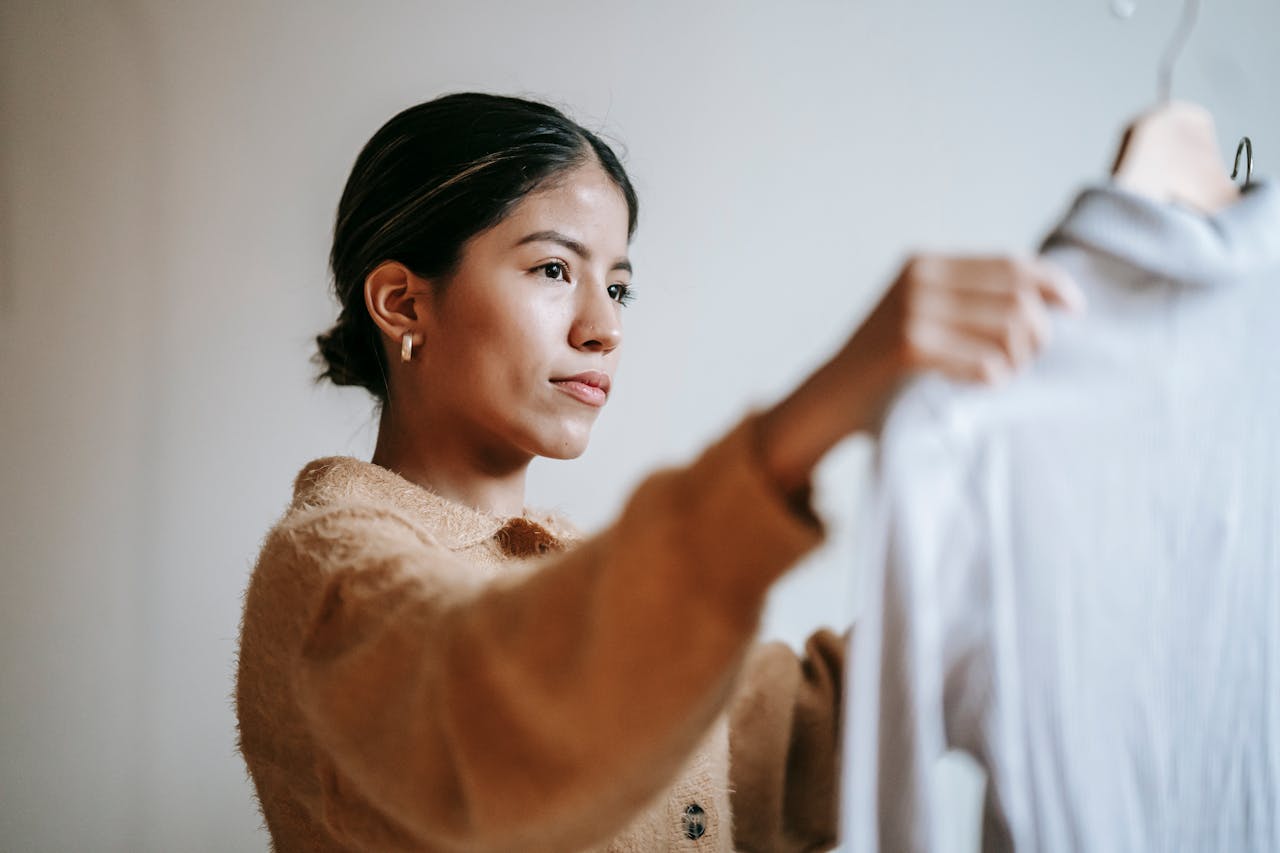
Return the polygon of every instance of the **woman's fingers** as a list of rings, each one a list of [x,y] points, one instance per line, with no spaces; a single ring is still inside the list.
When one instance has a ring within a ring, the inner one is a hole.
[[[1001,294],[982,292],[971,294],[952,294],[932,305],[921,307],[916,322],[935,324],[950,328],[962,335],[985,340],[1004,351],[1015,366],[1020,366],[1048,343],[1051,332],[1049,312],[1040,299],[1032,291],[1020,290]]]
[[[1083,293],[1063,270],[1042,259],[945,257],[930,256],[909,261],[898,284],[904,304],[905,333],[911,366],[917,369],[936,369],[958,378],[1000,381],[1028,364],[1047,343],[1051,332],[1050,306],[1079,312],[1084,306]]]
[[[943,325],[938,325],[917,332],[916,347],[916,368],[923,370],[936,370],[953,379],[964,381],[997,384],[1009,378],[1015,369],[1014,362],[1004,350],[987,337],[978,335],[969,335]]]
[[[1050,261],[1039,259],[1025,261],[1029,277],[1036,284],[1039,294],[1048,305],[1059,307],[1073,314],[1084,313],[1084,292],[1064,270]]]
[[[1036,259],[1033,263],[1037,269],[1039,290],[1043,298],[1049,303],[1074,313],[1082,313],[1087,305],[1083,292],[1071,277],[1059,267],[1042,259]]]
[[[1069,309],[1085,307],[1083,293],[1067,273],[1051,261],[1038,257],[923,256],[911,259],[904,269],[903,276],[915,280],[929,290],[941,289],[967,293],[1002,295],[1018,289],[1031,289],[1039,292],[1046,302]]]

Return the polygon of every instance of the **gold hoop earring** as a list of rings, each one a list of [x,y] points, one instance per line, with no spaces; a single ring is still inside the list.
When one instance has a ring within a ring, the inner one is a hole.
[[[412,356],[413,344],[412,333],[406,332],[402,338],[401,358],[403,362],[409,362]]]

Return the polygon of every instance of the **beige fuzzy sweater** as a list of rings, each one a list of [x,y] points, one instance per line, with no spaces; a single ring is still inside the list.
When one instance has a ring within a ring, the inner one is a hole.
[[[313,461],[299,473],[291,506],[268,534],[245,596],[236,687],[239,740],[276,851],[644,851],[802,851],[827,849],[834,844],[843,639],[825,630],[811,637],[802,659],[783,644],[752,645],[769,584],[823,538],[822,523],[805,507],[789,506],[757,461],[755,412],[689,465],[654,472],[636,489],[613,526],[585,540],[558,516],[529,512],[506,520],[457,504],[371,463],[341,456]]]

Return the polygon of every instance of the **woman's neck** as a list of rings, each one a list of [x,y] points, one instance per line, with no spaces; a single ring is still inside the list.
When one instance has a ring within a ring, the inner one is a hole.
[[[501,517],[523,515],[526,475],[531,456],[503,454],[485,446],[476,431],[456,422],[448,422],[418,413],[400,417],[385,408],[380,423],[377,444],[371,461],[450,500]]]

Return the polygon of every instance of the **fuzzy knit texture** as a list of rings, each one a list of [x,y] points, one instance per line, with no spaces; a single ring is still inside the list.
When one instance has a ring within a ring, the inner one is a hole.
[[[235,693],[240,744],[275,851],[465,851],[797,853],[831,848],[835,842],[843,660],[847,638],[819,630],[799,656],[783,643],[752,643],[768,585],[824,538],[823,523],[807,508],[787,501],[759,464],[755,411],[690,464],[655,471],[638,486],[614,524],[586,539],[559,515],[526,510],[521,516],[501,518],[452,502],[377,465],[342,456],[315,460],[297,475],[292,504],[266,537],[245,596]]]

